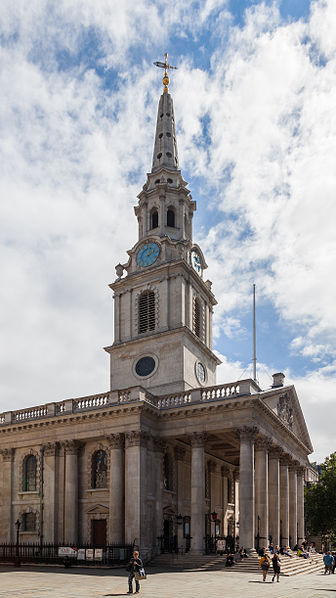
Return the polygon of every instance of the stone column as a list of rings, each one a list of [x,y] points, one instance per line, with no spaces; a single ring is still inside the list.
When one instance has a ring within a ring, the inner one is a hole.
[[[297,543],[297,537],[298,533],[297,526],[297,472],[296,465],[292,464],[289,468],[289,544],[292,549]]]
[[[57,469],[57,462],[58,444],[50,442],[43,446],[44,469],[43,508],[43,542],[56,544],[58,540],[57,498],[56,491]]]
[[[155,454],[155,470],[154,474],[155,478],[155,531],[155,538],[157,542],[157,552],[160,552],[161,546],[159,538],[163,535],[163,508],[162,503],[163,481],[163,456],[165,448],[165,445],[160,438],[153,438],[153,446]]]
[[[300,547],[305,538],[304,519],[304,475],[305,467],[299,467],[297,471],[297,519],[298,525],[297,527],[298,531],[298,535],[297,542]]]
[[[239,474],[240,480],[240,509],[239,532],[239,542],[240,546],[244,546],[248,551],[254,551],[255,541],[255,493],[254,470],[254,438],[256,431],[254,428],[248,428],[246,427],[239,430],[240,440],[240,470]]]
[[[239,471],[240,470],[236,469],[233,472],[233,490],[234,512],[234,533],[235,541],[237,540],[236,539],[239,535]]]
[[[145,496],[146,488],[146,435],[139,430],[126,433],[125,468],[125,543],[130,544],[136,543],[142,549],[146,550],[146,540],[148,527]]]
[[[210,461],[208,467],[209,467],[210,485],[210,513],[217,512],[217,505],[216,501],[217,485],[216,481],[217,475],[217,463]],[[215,537],[215,524],[211,516],[210,521],[210,534]],[[219,516],[219,513],[216,515]]]
[[[269,444],[266,439],[258,439],[255,443],[255,520],[256,536],[259,537],[259,548],[266,547],[268,546],[269,529],[269,510],[268,487],[268,448]]]
[[[177,490],[177,516],[181,515],[183,518],[184,514],[184,458],[186,452],[184,448],[180,446],[176,446],[175,449],[176,471]],[[179,549],[184,549],[183,530],[183,519],[177,523],[177,544]]]
[[[13,499],[13,475],[14,453],[14,449],[1,449],[0,452],[2,459],[0,477],[0,540],[4,542],[14,542],[14,532],[13,509],[12,503]]]
[[[78,540],[78,463],[79,441],[74,440],[64,442],[65,456],[65,513],[64,522],[65,542],[68,544],[72,544],[76,545]]]
[[[203,433],[193,433],[191,436],[191,550],[195,553],[204,553],[204,546],[205,496],[205,477],[204,454],[204,446],[207,436]]]
[[[109,444],[110,454],[109,489],[109,517],[108,540],[109,544],[118,543],[122,544],[124,541],[124,529],[125,525],[124,518],[124,500],[125,492],[124,488],[125,482],[124,457],[124,435],[119,433],[110,435],[106,438]]]
[[[269,533],[272,539],[274,546],[280,545],[280,460],[280,452],[278,448],[274,447],[269,451]]]
[[[280,541],[283,546],[288,546],[289,542],[289,479],[288,472],[289,460],[287,456],[282,456],[280,460]]]

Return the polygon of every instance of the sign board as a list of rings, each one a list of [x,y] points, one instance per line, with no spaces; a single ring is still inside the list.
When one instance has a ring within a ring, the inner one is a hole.
[[[103,549],[99,548],[96,548],[94,552],[94,560],[102,560],[103,558]]]
[[[85,560],[85,549],[78,549],[78,560]]]
[[[94,554],[94,549],[86,549],[86,560],[93,560]]]
[[[217,552],[221,552],[225,550],[226,545],[226,541],[224,540],[217,540]]]

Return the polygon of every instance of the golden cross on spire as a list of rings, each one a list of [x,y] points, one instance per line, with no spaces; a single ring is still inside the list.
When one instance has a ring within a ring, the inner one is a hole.
[[[162,80],[164,87],[164,91],[162,92],[167,93],[168,91],[168,87],[170,80],[168,76],[168,69],[172,69],[177,70],[177,69],[178,68],[168,64],[168,53],[165,53],[165,62],[156,61],[152,64],[160,68],[164,68],[165,72],[164,76]]]

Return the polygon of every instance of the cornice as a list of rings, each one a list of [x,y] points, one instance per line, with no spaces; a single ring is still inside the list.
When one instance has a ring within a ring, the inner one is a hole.
[[[211,290],[208,287],[203,279],[199,277],[190,264],[185,259],[176,259],[178,260],[162,262],[147,269],[130,273],[126,276],[117,280],[109,285],[110,288],[116,292],[124,287],[129,283],[132,289],[138,278],[141,284],[146,277],[145,274],[157,274],[158,279],[162,278],[162,271],[166,270],[169,266],[171,277],[173,274],[172,270],[182,268],[187,274],[189,278],[191,277],[194,283],[199,285],[213,306],[218,304]],[[166,241],[174,245],[184,244],[190,242],[185,240],[171,241],[168,237]],[[148,241],[147,237],[137,242],[135,246],[128,252],[132,254],[142,242]],[[153,238],[159,239],[161,243],[163,240],[153,234]]]
[[[126,346],[135,345],[140,345],[148,342],[148,338],[153,338],[165,336],[171,336],[173,333],[176,339],[177,334],[185,334],[203,350],[211,359],[215,361],[218,366],[221,362],[214,352],[205,345],[189,328],[185,326],[181,326],[173,329],[161,331],[154,331],[147,335],[139,338],[133,338],[123,342],[114,343],[114,344],[103,348],[107,353],[111,353],[112,351]]]

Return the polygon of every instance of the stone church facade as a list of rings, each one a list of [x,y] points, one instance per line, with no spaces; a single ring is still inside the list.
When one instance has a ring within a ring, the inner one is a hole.
[[[202,250],[192,240],[192,221],[196,206],[182,177],[178,162],[173,102],[166,86],[159,101],[152,168],[139,195],[135,212],[138,222],[138,241],[128,252],[128,262],[116,266],[117,279],[110,285],[114,295],[114,343],[105,349],[110,355],[111,389],[105,393],[0,414],[0,542],[15,541],[15,521],[21,521],[20,542],[45,542],[79,546],[84,543],[100,546],[136,543],[147,557],[174,548],[202,552],[208,536],[229,536],[251,550],[272,538],[273,543],[293,546],[304,539],[304,478],[312,446],[294,386],[284,386],[284,374],[274,374],[271,388],[263,390],[251,378],[216,386],[216,367],[220,363],[212,348],[212,315],[216,302],[209,280],[204,279],[206,264]]]

